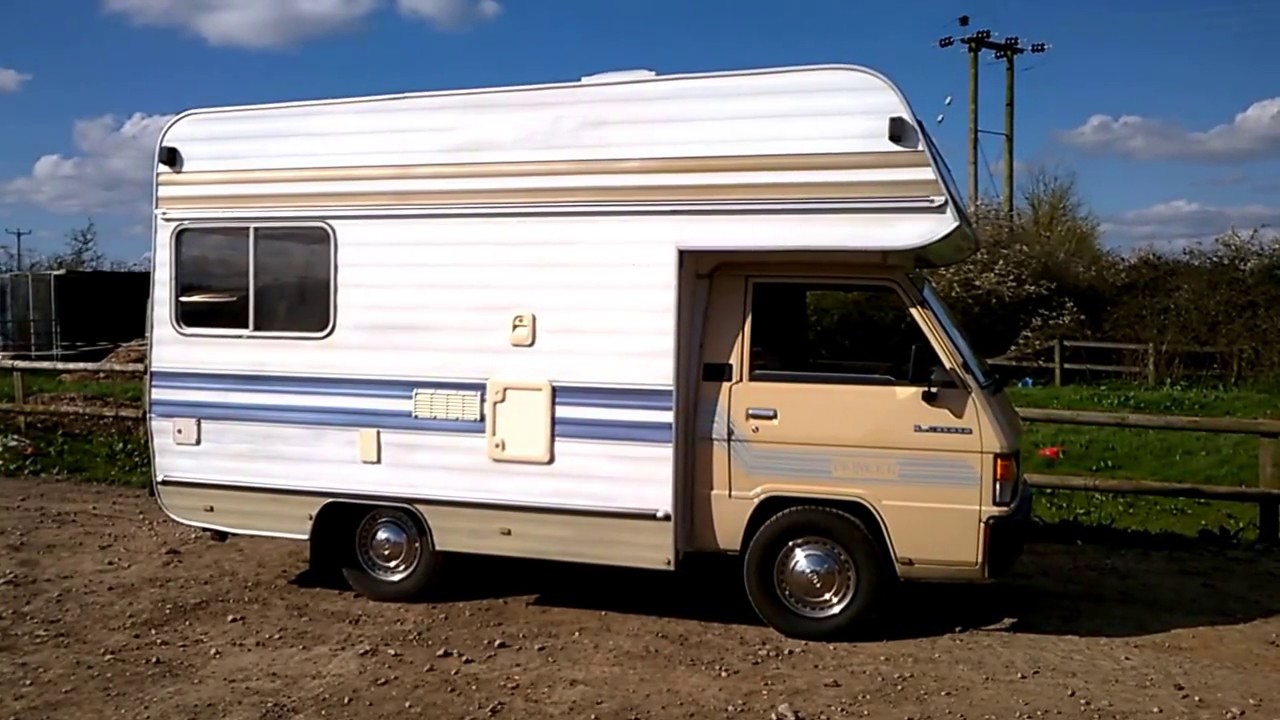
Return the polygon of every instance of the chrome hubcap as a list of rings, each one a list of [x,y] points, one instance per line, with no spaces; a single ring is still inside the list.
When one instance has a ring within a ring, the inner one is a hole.
[[[388,509],[371,512],[362,522],[356,533],[357,555],[362,566],[367,572],[381,580],[395,582],[403,579],[413,572],[419,562],[421,553],[421,538],[411,518],[401,511]]]
[[[842,611],[852,600],[856,584],[856,571],[849,555],[835,543],[822,538],[808,537],[789,542],[778,555],[774,575],[775,587],[779,595],[792,611],[807,617],[820,618],[832,616]]]

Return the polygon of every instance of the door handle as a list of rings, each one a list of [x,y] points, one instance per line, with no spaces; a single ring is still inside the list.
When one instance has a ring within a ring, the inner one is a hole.
[[[746,413],[747,417],[756,420],[776,420],[778,416],[777,410],[770,408],[747,408]]]

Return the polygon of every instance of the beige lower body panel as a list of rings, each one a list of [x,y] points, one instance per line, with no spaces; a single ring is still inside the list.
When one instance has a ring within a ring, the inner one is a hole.
[[[416,508],[427,521],[437,549],[445,551],[668,570],[673,564],[673,522],[640,517],[581,514],[555,511],[445,505],[421,501],[387,499]],[[163,509],[177,521],[201,528],[239,534],[304,539],[310,537],[313,520],[325,504],[340,500],[326,496],[258,489],[160,483],[156,494]]]
[[[983,567],[958,567],[931,565],[898,565],[899,576],[904,580],[934,583],[982,583],[988,581]]]
[[[248,534],[303,539],[309,537],[312,520],[327,498],[315,496],[188,484],[162,484],[157,485],[157,498],[162,508],[172,517],[180,522],[202,528],[240,534]]]
[[[555,512],[414,504],[428,520],[439,550],[646,568],[667,568],[672,566],[673,526],[671,522],[644,518],[574,514]]]
[[[720,552],[737,553],[745,551],[743,534],[751,517],[762,501],[784,498],[791,504],[809,504],[822,505],[826,503],[858,502],[872,510],[891,545],[897,549],[901,542],[895,543],[894,529],[880,506],[864,497],[852,495],[823,494],[797,487],[781,489],[777,492],[759,497],[733,497],[723,491],[713,491],[694,499],[692,506],[691,550],[702,552]],[[949,564],[921,562],[904,557],[899,551],[895,555],[895,565],[901,579],[935,581],[972,581],[985,579],[982,565],[958,563]],[[973,534],[981,534],[981,523],[974,525]]]

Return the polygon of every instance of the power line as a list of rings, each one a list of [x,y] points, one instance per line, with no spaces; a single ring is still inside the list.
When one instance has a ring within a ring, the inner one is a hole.
[[[983,169],[985,169],[988,180],[993,186],[997,183],[992,169],[992,165],[985,151],[985,148],[980,139],[979,144],[979,148]]]
[[[22,239],[24,236],[31,235],[33,231],[29,230],[13,229],[5,229],[6,234],[16,237],[16,271],[22,272]]]
[[[979,57],[983,51],[992,51],[997,61],[1004,61],[1006,68],[1005,126],[1004,209],[1011,220],[1013,212],[1013,168],[1015,60],[1024,53],[1041,54],[1047,51],[1049,46],[1043,42],[1036,42],[1024,47],[1019,36],[1010,36],[998,41],[993,39],[993,31],[983,28],[961,37],[948,35],[938,39],[938,48],[946,49],[959,44],[965,48],[969,55],[970,106],[969,111],[969,181],[970,207],[976,207],[979,196],[979,123],[978,119],[979,95]],[[962,15],[957,20],[960,27],[967,28],[970,24],[970,16]]]

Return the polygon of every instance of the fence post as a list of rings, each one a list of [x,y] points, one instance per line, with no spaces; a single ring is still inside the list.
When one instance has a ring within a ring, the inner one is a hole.
[[[20,370],[13,370],[13,379],[14,404],[20,408],[24,405],[25,399],[25,388],[23,372]],[[27,418],[26,414],[20,411],[17,420],[20,431],[24,434],[27,432]]]
[[[1055,338],[1053,347],[1054,351],[1054,383],[1055,387],[1061,387],[1063,378],[1063,350],[1064,344],[1062,338]]]
[[[1154,386],[1157,381],[1157,366],[1156,347],[1154,342],[1148,343],[1147,352],[1147,381],[1149,386]]]
[[[1280,436],[1259,436],[1259,487],[1267,489],[1280,489]],[[1259,502],[1259,526],[1258,541],[1263,544],[1273,544],[1280,543],[1280,502],[1273,500]]]

